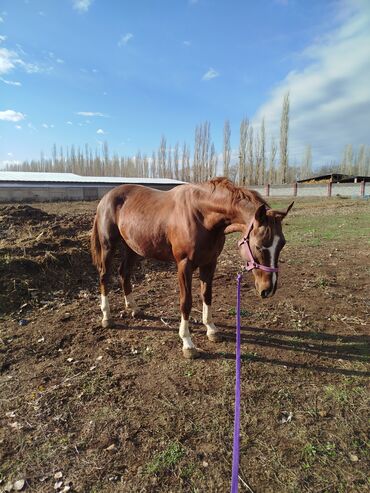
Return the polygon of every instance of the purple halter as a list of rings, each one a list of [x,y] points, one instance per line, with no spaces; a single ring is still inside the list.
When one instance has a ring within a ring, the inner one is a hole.
[[[245,267],[246,271],[250,271],[254,269],[259,269],[270,273],[274,272],[278,272],[278,268],[265,266],[256,262],[253,256],[249,243],[249,237],[252,230],[253,226],[254,219],[253,218],[249,225],[246,236],[238,242],[238,247],[244,246],[248,259]]]

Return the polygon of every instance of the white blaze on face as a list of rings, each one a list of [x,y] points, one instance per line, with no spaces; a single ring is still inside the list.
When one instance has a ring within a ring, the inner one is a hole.
[[[103,320],[109,320],[110,318],[110,309],[109,304],[108,297],[104,295],[101,295],[101,308],[103,315]]]
[[[270,257],[270,267],[276,268],[277,266],[275,261],[276,259],[276,250],[279,243],[280,237],[277,235],[275,235],[273,241],[272,245],[269,247],[265,249],[269,251]],[[276,284],[277,278],[276,272],[272,272],[272,289],[274,289]]]
[[[189,330],[189,321],[184,319],[182,315],[179,331],[179,335],[183,342],[183,349],[191,349],[195,347],[191,339],[190,333]]]
[[[218,330],[213,322],[212,314],[212,310],[211,306],[204,303],[203,304],[203,324],[206,326],[207,330],[207,335],[215,334]]]

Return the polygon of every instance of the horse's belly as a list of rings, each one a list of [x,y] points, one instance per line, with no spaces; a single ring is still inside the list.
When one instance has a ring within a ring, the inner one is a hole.
[[[137,234],[128,234],[124,231],[121,231],[121,234],[127,244],[134,252],[143,257],[148,258],[165,261],[174,261],[171,245],[167,242],[165,238],[157,237],[152,237],[144,235]]]

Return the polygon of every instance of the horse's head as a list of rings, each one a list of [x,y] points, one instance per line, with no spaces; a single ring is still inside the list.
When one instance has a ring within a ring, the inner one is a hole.
[[[293,203],[284,211],[276,211],[268,208],[263,203],[256,211],[252,220],[248,225],[237,229],[242,231],[243,237],[238,244],[242,258],[246,261],[246,269],[253,272],[256,290],[259,295],[263,298],[273,296],[277,289],[278,269],[278,261],[280,253],[285,244],[285,240],[282,228],[282,221],[293,205]],[[235,226],[228,231],[235,230]]]

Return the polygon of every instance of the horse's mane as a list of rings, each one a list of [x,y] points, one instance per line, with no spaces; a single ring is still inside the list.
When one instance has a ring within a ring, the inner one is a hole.
[[[236,186],[232,181],[225,177],[216,177],[206,182],[213,187],[212,193],[213,192],[218,189],[221,190],[223,189],[229,191],[231,195],[231,200],[234,204],[244,199],[249,201],[256,205],[260,205],[264,204],[268,208],[270,208],[268,204],[257,191],[246,189],[248,188]]]

